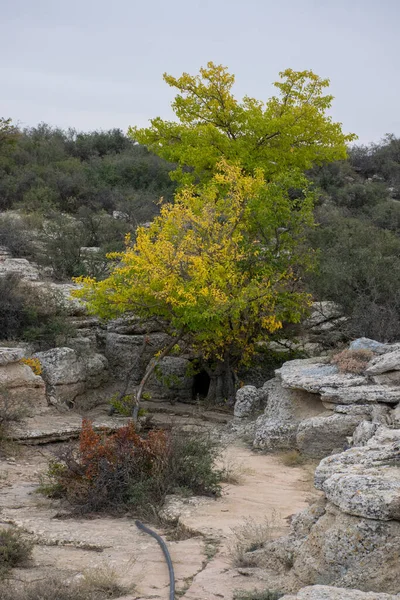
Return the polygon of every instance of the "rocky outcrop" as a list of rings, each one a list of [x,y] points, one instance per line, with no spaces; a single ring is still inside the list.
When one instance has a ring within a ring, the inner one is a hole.
[[[279,379],[275,378],[266,383],[258,392],[263,403],[266,407],[263,415],[257,419],[255,427],[254,448],[267,450],[282,449],[289,449],[295,447],[297,430],[302,420],[327,412],[316,396],[303,390],[292,390],[283,388]]]
[[[42,367],[42,375],[46,385],[46,392],[48,400],[50,404],[72,406],[76,398],[81,395],[87,390],[93,388],[97,388],[108,380],[108,363],[106,358],[100,354],[79,355],[73,348],[64,347],[36,353],[34,357],[38,358]]]
[[[193,378],[190,374],[190,361],[185,357],[166,356],[158,364],[155,372],[146,388],[153,400],[163,399],[173,401],[190,401],[192,398]]]
[[[371,361],[357,365],[361,372],[353,373],[343,372],[326,356],[288,361],[275,371],[276,378],[266,383],[259,391],[264,390],[267,398],[264,414],[256,421],[254,428],[254,447],[263,449],[296,448],[304,455],[314,458],[322,458],[333,452],[340,452],[351,444],[367,443],[381,425],[400,426],[400,382],[400,349],[398,344],[382,344],[362,337],[351,344],[352,349],[374,351]],[[350,353],[348,361],[353,365],[355,360]],[[302,412],[297,409],[301,404],[303,408]]]
[[[333,587],[332,586],[316,585],[303,588],[295,595],[286,595],[280,598],[283,600],[394,600],[399,599],[399,596],[390,594],[371,592],[363,592],[359,590]]]
[[[326,416],[318,416],[303,420],[298,427],[296,437],[296,447],[303,455],[313,458],[320,458],[329,454],[335,450],[341,451],[346,443],[348,437],[352,435],[360,421],[360,417],[356,415],[336,414]]]
[[[296,579],[300,586],[320,584],[373,592],[397,593],[400,588],[400,571],[398,567],[400,546],[400,431],[381,426],[366,444],[328,457],[321,461],[315,472],[315,486],[324,493],[321,501],[293,518],[289,535],[269,543],[262,549],[264,562],[273,569]],[[317,588],[309,588],[308,593]],[[297,597],[302,598],[302,590]]]
[[[46,398],[44,381],[40,376],[36,375],[29,366],[20,362],[25,353],[24,348],[0,348],[0,402],[1,410],[24,416],[29,416],[35,414],[39,414],[47,409],[48,404]]]

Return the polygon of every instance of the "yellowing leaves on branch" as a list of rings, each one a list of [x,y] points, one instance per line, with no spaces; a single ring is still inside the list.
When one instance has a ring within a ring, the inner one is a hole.
[[[155,118],[148,129],[130,128],[130,136],[155,153],[178,165],[173,175],[180,185],[173,205],[162,205],[160,214],[148,228],[139,227],[133,244],[128,238],[125,252],[112,256],[116,263],[109,277],[103,281],[82,279],[83,287],[77,294],[87,300],[92,311],[105,319],[132,312],[145,319],[156,318],[167,324],[172,340],[150,364],[139,388],[137,402],[157,362],[183,339],[200,358],[211,379],[208,400],[232,400],[236,383],[234,372],[239,363],[249,363],[258,341],[266,339],[286,323],[299,322],[311,300],[302,287],[302,274],[312,266],[314,257],[305,242],[305,232],[313,223],[313,195],[304,174],[311,166],[346,157],[346,144],[355,136],[343,134],[339,123],[334,123],[326,113],[333,98],[324,94],[328,82],[309,71],[297,72],[287,69],[276,84],[277,94],[265,102],[246,97],[240,102],[231,94],[234,78],[225,67],[209,63],[196,77],[184,73],[180,78],[164,75],[166,82],[179,90],[172,105],[178,121],[170,122]]]
[[[78,293],[88,300],[91,310],[106,319],[128,312],[147,318],[156,317],[168,322],[172,336],[184,337],[199,355],[210,364],[229,364],[231,368],[250,359],[256,343],[281,327],[283,322],[299,321],[308,300],[304,292],[293,288],[299,268],[309,265],[310,257],[301,244],[305,226],[312,224],[312,197],[302,192],[303,200],[292,200],[287,193],[285,181],[267,184],[261,171],[252,176],[244,175],[240,167],[222,161],[211,180],[201,187],[187,186],[177,193],[174,205],[166,204],[149,228],[139,227],[135,244],[128,244],[125,252],[112,257],[121,259],[108,279],[101,281],[83,279],[84,289]]]

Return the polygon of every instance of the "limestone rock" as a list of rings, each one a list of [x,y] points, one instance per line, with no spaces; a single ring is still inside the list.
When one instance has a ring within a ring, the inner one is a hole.
[[[362,590],[384,590],[389,593],[396,593],[400,588],[400,571],[398,564],[400,549],[400,521],[383,521],[361,518],[343,513],[332,505],[328,503],[325,513],[312,527],[310,533],[295,551],[293,566],[293,572],[305,585],[317,582],[343,587],[356,588]]]
[[[320,389],[321,396],[323,400],[333,403],[342,404],[372,403],[381,402],[391,404],[396,404],[400,402],[400,388],[392,386],[392,387],[380,385],[362,385],[359,383],[345,387],[331,386],[328,384]]]
[[[325,481],[322,487],[327,499],[339,508],[342,512],[356,516],[383,521],[394,520],[400,520],[400,473],[398,468],[393,468],[384,475],[371,475],[363,473],[355,474],[348,474],[338,473],[333,475]]]
[[[372,438],[376,431],[379,425],[370,421],[364,420],[359,423],[359,424],[355,430],[352,437],[352,442],[354,446],[360,446],[365,445],[367,441]]]
[[[22,358],[24,357],[25,353],[25,348],[14,348],[0,347],[0,366],[6,365],[10,363],[18,362]]]
[[[286,595],[280,598],[283,600],[398,600],[400,596],[383,593],[371,592],[364,592],[356,589],[340,588],[330,586],[316,585],[301,588],[295,595]]]
[[[324,413],[326,413],[317,395],[301,390],[295,390],[284,388],[278,378],[271,379],[259,390],[262,400],[266,405],[264,414],[256,420],[254,447],[272,450],[276,447],[282,449],[290,449],[295,447],[295,438],[298,425],[303,419]]]
[[[255,413],[259,409],[260,403],[260,393],[256,387],[250,385],[246,385],[239,389],[236,394],[236,401],[234,407],[234,416],[240,418],[247,417]]]
[[[190,365],[189,360],[183,357],[169,356],[165,356],[159,363],[155,373],[150,380],[147,388],[153,399],[164,399],[187,401],[192,400],[193,390],[193,377],[188,374]]]
[[[350,343],[349,350],[369,350],[377,354],[383,354],[392,350],[393,346],[389,344],[384,344],[368,338],[363,337],[355,340]]]
[[[364,446],[358,446],[341,453],[328,457],[321,461],[315,472],[315,486],[323,491],[328,499],[343,511],[349,514],[365,518],[381,520],[400,520],[400,430],[391,430],[381,426],[373,437],[367,441]]]
[[[390,371],[380,374],[371,376],[371,380],[376,384],[392,386],[400,386],[400,370],[393,370],[395,371]]]
[[[72,349],[65,346],[60,348],[55,348],[45,351],[36,353],[35,357],[39,359],[42,366],[43,375],[47,383],[51,385],[67,385],[85,381],[85,369],[83,361],[79,359],[77,353]]]
[[[0,277],[4,277],[10,274],[18,275],[21,279],[29,281],[35,281],[39,280],[40,276],[37,266],[31,263],[27,259],[21,258],[6,258],[0,261]]]
[[[296,435],[298,424],[293,422],[274,419],[266,419],[263,415],[256,420],[253,446],[257,449],[269,450],[284,449],[291,449],[296,447]]]
[[[107,330],[105,344],[105,355],[109,362],[110,370],[113,376],[118,379],[123,379],[130,374],[132,384],[138,384],[143,376],[147,365],[156,352],[166,344],[170,339],[166,334],[160,333],[154,333],[147,335],[123,335]]]
[[[80,356],[73,348],[63,347],[61,348],[54,348],[47,351],[35,353],[35,357],[39,359],[42,366],[43,378],[46,383],[46,391],[50,402],[54,404],[61,404],[65,403],[69,405],[73,403],[76,397],[84,393],[86,389],[94,388],[98,387],[108,379],[108,362],[106,358],[99,354],[90,354],[86,356]]]
[[[45,392],[45,385],[42,377],[35,375],[30,367],[24,364],[17,362],[11,362],[7,364],[0,365],[0,403],[3,409],[7,408],[13,411],[21,412],[22,415],[30,416],[42,413],[47,410],[48,405]]]
[[[276,371],[276,375],[281,379],[283,387],[287,387],[293,389],[302,389],[314,393],[318,393],[325,388],[334,389],[338,388],[340,389],[352,386],[359,386],[367,382],[366,378],[362,376],[346,373],[340,373],[336,366],[327,364],[328,358],[320,359],[300,359],[289,361],[283,364],[281,368]],[[345,404],[348,402],[339,402]]]
[[[337,405],[331,404],[332,408],[335,413],[355,415],[359,416],[362,418],[372,417],[373,405]]]
[[[370,375],[377,375],[388,372],[392,371],[396,371],[400,370],[400,350],[394,350],[396,351],[388,352],[375,358],[370,361],[366,370],[366,373]]]
[[[312,311],[309,317],[306,319],[305,324],[308,327],[315,327],[323,323],[329,322],[343,316],[343,311],[341,307],[336,303],[331,301],[314,302],[312,306]]]
[[[306,456],[314,458],[321,458],[326,456],[335,450],[343,448],[347,441],[347,438],[352,435],[357,426],[360,421],[360,417],[356,415],[336,414],[328,416],[319,416],[304,420],[300,424],[297,431],[296,442],[299,451]]]

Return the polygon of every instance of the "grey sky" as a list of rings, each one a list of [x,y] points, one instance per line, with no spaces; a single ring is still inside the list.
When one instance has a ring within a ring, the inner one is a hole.
[[[162,80],[163,71],[178,75],[185,71],[193,74],[209,60],[226,65],[236,76],[236,94],[240,97],[246,94],[261,99],[269,98],[279,71],[288,67],[298,70],[310,68],[320,75],[331,79],[331,90],[335,97],[332,113],[334,118],[342,122],[345,130],[357,133],[361,142],[376,141],[388,132],[400,135],[400,85],[399,68],[400,46],[400,0],[146,0],[0,0],[0,25],[1,75],[0,116],[10,117],[22,125],[34,125],[42,121],[57,125],[85,130],[116,127],[126,130],[129,124],[144,125],[153,116],[171,117],[170,104],[174,93]]]

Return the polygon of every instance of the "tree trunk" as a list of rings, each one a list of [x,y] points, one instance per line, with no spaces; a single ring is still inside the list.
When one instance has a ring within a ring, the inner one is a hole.
[[[149,363],[143,378],[141,381],[135,397],[134,405],[132,413],[133,421],[137,423],[141,400],[145,387],[151,376],[154,372],[157,366],[162,359],[170,353],[176,344],[180,341],[183,336],[183,331],[180,334],[171,340],[171,341],[157,357],[152,359]]]
[[[210,378],[210,383],[206,401],[209,403],[217,405],[226,404],[231,407],[234,404],[237,385],[236,384],[236,376],[228,355],[225,360],[221,361],[213,368],[206,366],[204,367]]]

